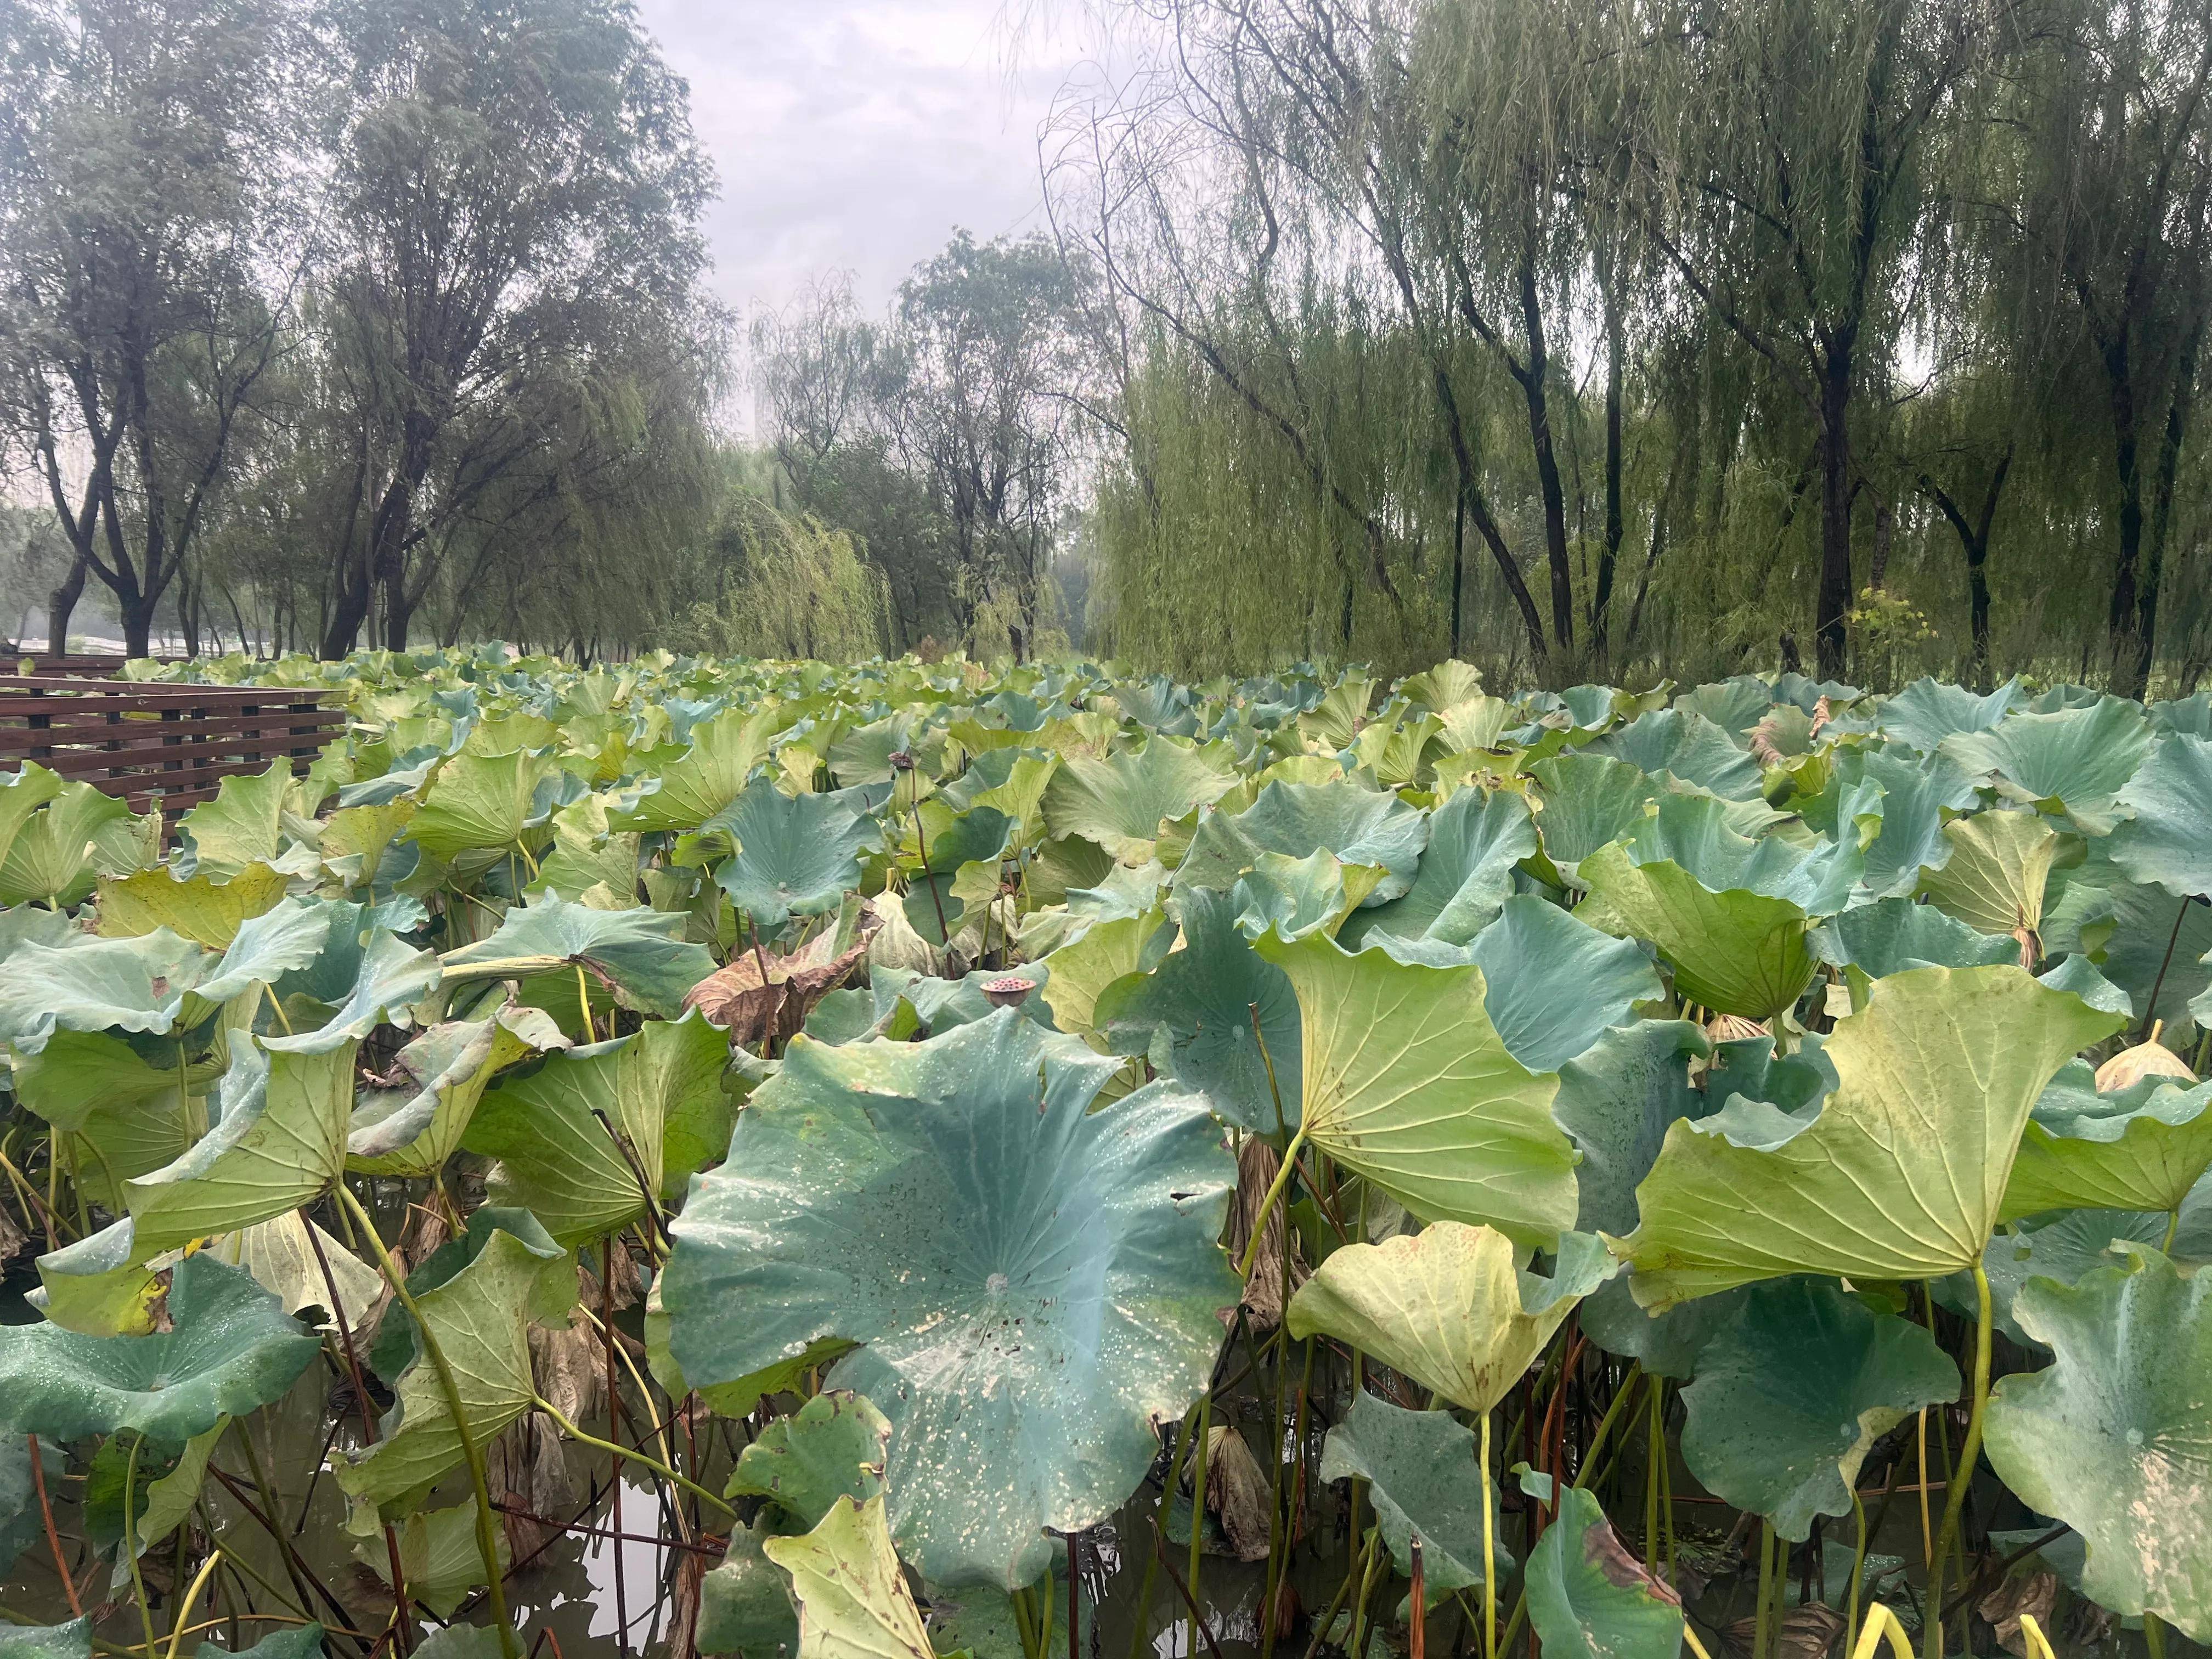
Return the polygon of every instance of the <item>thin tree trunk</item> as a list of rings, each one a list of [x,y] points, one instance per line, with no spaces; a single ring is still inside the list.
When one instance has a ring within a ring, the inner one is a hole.
[[[2136,615],[2136,658],[2132,668],[2131,696],[2142,698],[2148,687],[2157,643],[2157,616],[2166,553],[2170,537],[2179,464],[2192,409],[2203,325],[2201,321],[2185,338],[2176,368],[2174,389],[2165,424],[2154,489],[2149,541],[2145,554]]]
[[[1816,660],[1822,678],[1840,679],[1845,669],[1848,639],[1847,615],[1854,597],[1850,546],[1852,497],[1847,418],[1850,398],[1850,361],[1847,347],[1830,344],[1820,392],[1820,459],[1822,475],[1820,566],[1816,600]]]
[[[1461,656],[1462,649],[1465,510],[1464,495],[1455,494],[1449,628],[1449,655],[1455,659]]]
[[[2138,574],[2144,517],[2138,452],[2139,440],[2136,404],[2130,356],[2124,334],[2108,343],[2103,354],[2109,383],[2109,398],[2114,433],[2116,475],[2118,491],[2117,523],[2118,544],[2108,612],[2108,634],[2112,690],[2122,696],[2136,695],[2130,688],[2136,653],[2130,648],[2139,614]]]
[[[82,593],[89,569],[89,556],[81,552],[73,559],[68,575],[48,595],[48,652],[56,656],[67,654],[69,626],[74,611]]]
[[[1589,627],[1594,670],[1602,678],[1607,669],[1610,647],[1610,603],[1625,533],[1623,489],[1624,451],[1623,419],[1625,326],[1610,276],[1601,283],[1607,354],[1605,414],[1604,501],[1605,514],[1604,535],[1589,610]]]

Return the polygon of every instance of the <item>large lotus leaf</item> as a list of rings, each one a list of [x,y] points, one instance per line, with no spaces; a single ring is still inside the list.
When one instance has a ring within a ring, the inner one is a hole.
[[[195,871],[232,878],[254,863],[278,862],[286,842],[283,820],[293,783],[289,763],[280,761],[259,775],[226,777],[221,781],[216,798],[194,806],[181,817],[178,828],[191,851]]]
[[[558,1320],[572,1303],[576,1288],[571,1257],[562,1251],[533,1247],[502,1229],[493,1231],[474,1259],[449,1279],[415,1296],[423,1321],[430,1327],[458,1383],[463,1413],[471,1436],[481,1447],[530,1410],[535,1398],[527,1330],[531,1322]],[[384,1518],[398,1520],[411,1510],[435,1481],[465,1458],[462,1439],[432,1359],[422,1353],[397,1382],[397,1402],[376,1444],[335,1463],[337,1482],[352,1498],[376,1504]]]
[[[191,989],[204,1005],[225,1001],[260,987],[270,985],[313,963],[326,947],[334,912],[343,908],[305,896],[284,900],[268,912],[245,921],[222,956],[213,960]],[[191,1020],[196,1010],[188,1002],[184,1017]]]
[[[1923,966],[1971,967],[2018,963],[2017,943],[1980,932],[1934,906],[1903,898],[1889,898],[1844,911],[1814,930],[1814,946],[1822,960],[1839,967],[1856,967],[1870,980]]]
[[[1610,1029],[1632,1018],[1634,1004],[1662,998],[1664,989],[1648,955],[1632,941],[1612,938],[1540,896],[1521,894],[1506,900],[1497,920],[1476,938],[1466,954],[1486,975],[1486,1009],[1510,1054],[1532,1072],[1553,1072],[1588,1049]]]
[[[1626,1234],[1638,1224],[1635,1189],[1650,1171],[1672,1122],[1704,1115],[1708,1097],[1690,1085],[1689,1065],[1712,1052],[1702,1028],[1689,1021],[1645,1021],[1605,1031],[1584,1054],[1561,1066],[1553,1115],[1578,1147],[1577,1231]]]
[[[2177,896],[2212,895],[2212,839],[2205,832],[2212,819],[2212,742],[2200,736],[2176,734],[2161,737],[2117,799],[2120,808],[2130,815],[2114,830],[2110,844],[2111,859],[2131,881],[2158,885]]]
[[[1796,1278],[1752,1286],[1735,1320],[1715,1336],[1697,1361],[1696,1379],[1681,1395],[1686,1417],[1680,1443],[1684,1461],[1706,1489],[1738,1508],[1760,1514],[1787,1540],[1805,1540],[1816,1516],[1850,1514],[1859,1468],[1877,1439],[1919,1408],[1956,1400],[1961,1385],[1958,1370],[1925,1328],[1891,1315],[1879,1315],[1825,1279]]]
[[[1978,694],[1955,684],[1923,678],[1883,701],[1879,712],[1879,729],[1887,737],[1929,755],[1936,754],[1944,740],[1957,733],[1982,732],[1994,726],[2024,700],[2016,682],[2009,681],[1990,694]]]
[[[1238,1279],[1217,1244],[1234,1168],[1203,1103],[1155,1084],[1093,1114],[1088,1109],[1117,1065],[1006,1010],[919,1044],[868,1042],[836,1048],[799,1040],[740,1115],[726,1164],[695,1182],[660,1286],[674,1358],[693,1387],[732,1384],[747,1399],[846,1346],[826,1381],[869,1396],[893,1424],[887,1485],[901,1552],[933,1583],[1022,1588],[1046,1570],[1051,1548],[1041,1528],[1076,1529],[1104,1519],[1133,1492],[1158,1451],[1157,1422],[1177,1420],[1206,1383]]]
[[[1987,934],[2014,935],[2040,933],[2047,881],[2059,848],[2058,836],[2047,822],[2032,812],[2000,811],[1951,821],[1943,830],[1954,850],[1942,868],[1924,873],[1920,890],[1945,914]]]
[[[2148,1077],[2114,1094],[2098,1093],[2089,1066],[2076,1060],[2063,1069],[2039,1099],[2027,1126],[2005,1195],[2004,1214],[2014,1218],[2061,1208],[2175,1211],[2212,1163],[2212,1082],[2185,1090],[2166,1079]]]
[[[1638,1300],[1657,1308],[1743,1283],[1803,1271],[1871,1279],[1930,1279],[1973,1266],[1995,1229],[2017,1144],[2033,1104],[2064,1060],[2120,1024],[2069,994],[2042,987],[2017,968],[1920,969],[1873,982],[1866,1008],[1838,1022],[1824,1051],[1838,1087],[1811,1120],[1790,1118],[1775,1139],[1747,1137],[1734,1108],[1698,1123],[1676,1123],[1638,1196],[1643,1224],[1620,1248],[1632,1263]]]
[[[1429,817],[1427,842],[1413,885],[1399,899],[1355,914],[1340,936],[1353,949],[1378,932],[1465,945],[1492,921],[1513,891],[1515,866],[1538,849],[1537,832],[1524,798],[1512,791],[1483,792],[1471,788],[1455,794]]]
[[[1482,1504],[1473,1479],[1479,1458],[1475,1435],[1443,1410],[1416,1411],[1402,1409],[1363,1389],[1343,1420],[1326,1435],[1319,1474],[1324,1483],[1348,1478],[1365,1480],[1383,1540],[1400,1574],[1410,1574],[1410,1540],[1418,1534],[1423,1550],[1425,1601],[1431,1607],[1456,1591],[1482,1583],[1484,1559]],[[1490,1480],[1494,1560],[1501,1574],[1513,1565],[1513,1558],[1497,1538],[1503,1504],[1494,1480]]]
[[[2212,905],[2175,898],[2157,886],[2130,882],[2111,860],[2107,839],[2093,841],[2081,866],[2053,872],[2040,931],[2045,952],[2075,951],[2088,954],[2103,975],[2130,995],[2137,1021],[2162,1020],[2170,1032],[2184,1031],[2191,1021],[2203,1027],[2212,1007],[2191,1008],[2212,985]]]
[[[1940,751],[1974,779],[1993,779],[2004,796],[2025,803],[2057,803],[2086,834],[2110,832],[2115,819],[2115,799],[2136,773],[2150,744],[2150,725],[2139,704],[2107,696],[2091,704],[2047,713],[2014,712],[1991,728],[1948,737]]]
[[[931,944],[941,949],[961,933],[967,921],[970,892],[975,895],[978,913],[1000,888],[1004,858],[1010,850],[1016,826],[1013,819],[995,808],[980,805],[954,815],[943,801],[925,802],[916,817],[922,831],[916,851],[926,846],[927,853],[906,893],[902,911],[908,925]]]
[[[840,1498],[817,1526],[802,1536],[769,1539],[762,1547],[768,1559],[791,1574],[793,1596],[799,1608],[799,1659],[935,1659],[921,1617],[894,1551],[885,1500],[880,1494],[857,1506],[849,1496]]]
[[[1231,816],[1216,810],[1203,813],[1188,850],[1176,872],[1177,887],[1230,887],[1267,852],[1302,859],[1320,849],[1330,852],[1344,865],[1378,866],[1386,872],[1365,902],[1374,907],[1407,893],[1422,853],[1426,829],[1422,813],[1395,795],[1346,781],[1317,784],[1276,781],[1268,783],[1249,809]]]
[[[789,1575],[766,1559],[762,1546],[772,1536],[770,1515],[765,1514],[751,1527],[736,1527],[721,1564],[708,1571],[702,1581],[696,1647],[700,1654],[743,1653],[746,1659],[794,1659],[798,1646],[797,1613],[792,1600]]]
[[[715,971],[716,963],[707,949],[684,939],[684,916],[644,908],[600,911],[550,894],[532,904],[510,910],[494,933],[442,957],[447,982],[466,978],[521,978],[583,967],[611,988],[623,1006],[665,1020],[680,1017],[687,993]]]
[[[326,866],[355,887],[373,885],[384,865],[386,854],[419,809],[413,799],[400,799],[375,805],[341,807],[322,820],[318,849]]]
[[[1580,860],[1630,834],[1642,821],[1663,789],[1659,781],[1628,763],[1601,755],[1571,753],[1538,762],[1529,769],[1542,790],[1536,821],[1544,855],[1562,876],[1574,880]]]
[[[1685,1622],[1679,1595],[1626,1550],[1614,1533],[1595,1495],[1581,1486],[1561,1492],[1559,1512],[1531,1552],[1524,1577],[1531,1625],[1548,1659],[1675,1659],[1682,1648]]]
[[[56,1030],[88,1033],[112,1030],[161,1035],[170,1031],[184,1008],[187,992],[204,975],[208,959],[202,949],[165,928],[132,939],[94,939],[66,945],[21,945],[0,961],[0,1038],[20,1054],[37,1054]]]
[[[1686,1302],[1655,1314],[1638,1304],[1632,1273],[1609,1280],[1584,1298],[1577,1309],[1578,1329],[1605,1352],[1640,1363],[1649,1376],[1680,1379],[1691,1377],[1706,1346],[1731,1321],[1753,1287],[1747,1285]]]
[[[135,1249],[149,1255],[191,1241],[270,1220],[318,1199],[344,1172],[348,1123],[353,1105],[353,1047],[349,1044],[319,1053],[271,1054],[247,1033],[232,1032],[229,1066],[218,1092],[219,1117],[209,1133],[169,1165],[125,1182],[125,1197],[136,1229]]]
[[[256,863],[223,882],[204,873],[180,880],[170,868],[157,868],[100,880],[98,893],[99,931],[106,937],[132,937],[165,927],[211,950],[222,951],[233,942],[242,923],[272,908],[287,895],[289,878],[268,865]]]
[[[17,1049],[11,1056],[14,1090],[19,1102],[60,1129],[90,1133],[96,1121],[120,1113],[168,1116],[181,1111],[185,1092],[202,1092],[216,1066],[212,1063],[190,1064],[180,1079],[173,1043],[150,1056],[125,1036],[61,1030],[52,1033],[34,1053]]]
[[[1975,792],[1958,769],[1942,759],[1918,760],[1901,750],[1846,750],[1839,757],[1836,782],[1839,799],[1851,783],[1871,779],[1883,791],[1881,833],[1866,848],[1857,900],[1878,900],[1910,896],[1916,889],[1923,868],[1939,867],[1948,859],[1952,843],[1942,836],[1945,808],[1958,811],[1975,803]],[[1833,834],[1834,824],[1822,826]]]
[[[1653,710],[1591,744],[1590,751],[1628,763],[1646,774],[1668,775],[1723,798],[1747,801],[1758,799],[1762,778],[1757,763],[1714,722],[1690,708]]]
[[[2121,1615],[2154,1613],[2198,1643],[2212,1642],[2212,1405],[2205,1393],[2212,1371],[2212,1273],[2183,1274],[2156,1253],[2142,1252],[2133,1266],[2092,1272],[2070,1288],[2048,1279],[2029,1279],[2014,1300],[2014,1316],[2029,1335],[2056,1352],[2056,1364],[2041,1372],[2004,1377],[1993,1389],[1986,1413],[1986,1453],[2000,1477],[2028,1508],[2072,1525],[2088,1544],[2081,1589],[2088,1598]]]
[[[246,1272],[200,1255],[187,1257],[175,1266],[168,1296],[171,1331],[140,1336],[92,1337],[48,1323],[0,1327],[0,1427],[60,1440],[129,1428],[173,1446],[212,1429],[222,1417],[241,1415],[283,1395],[320,1347]]]
[[[0,1659],[92,1659],[93,1623],[88,1616],[52,1626],[0,1625]]]
[[[158,861],[159,817],[135,817],[123,802],[81,781],[68,783],[12,837],[0,860],[0,903],[15,904],[33,900],[54,908],[68,908],[88,896],[101,875],[126,873]]]
[[[342,902],[331,904],[328,937],[321,954],[305,967],[280,975],[270,986],[276,1010],[261,1026],[261,1032],[271,1050],[307,1051],[330,1048],[368,1036],[386,1023],[404,1027],[413,1023],[412,1006],[429,997],[441,983],[443,971],[435,955],[412,947],[375,922],[375,912],[367,907]]]
[[[1047,971],[1039,992],[1060,1030],[1083,1033],[1097,1029],[1097,1006],[1102,994],[1117,981],[1154,966],[1172,945],[1176,934],[1165,927],[1164,913],[1155,905],[1134,915],[1115,917],[1092,923],[1077,937],[1043,957],[1040,963]]]
[[[398,1086],[362,1091],[357,1097],[348,1135],[348,1167],[362,1173],[400,1176],[434,1176],[460,1146],[475,1110],[495,1073],[529,1055],[568,1046],[550,1018],[538,1010],[509,1006],[483,1020],[447,1022],[428,1029],[407,1044],[394,1059],[392,1072],[408,1079]]]
[[[2131,1243],[2158,1247],[2166,1238],[2171,1217],[2157,1212],[2074,1209],[2029,1218],[1995,1235],[1984,1254],[1984,1269],[1991,1288],[1993,1318],[1997,1328],[2024,1349],[2040,1350],[2019,1325],[2013,1310],[2020,1289],[2032,1278],[2047,1278],[2070,1286],[2090,1271],[2113,1265],[2113,1251]],[[1970,1273],[1960,1273],[1929,1286],[1937,1301],[1967,1320],[1977,1316],[1979,1293]],[[2188,1254],[2185,1239],[2177,1240],[2176,1258]]]
[[[477,1506],[472,1495],[461,1504],[407,1515],[395,1528],[402,1571],[410,1595],[439,1618],[449,1618],[458,1606],[486,1581],[476,1528]],[[380,1580],[388,1578],[391,1559],[384,1528],[372,1509],[362,1504],[349,1516],[346,1530],[356,1537],[351,1553]],[[503,1526],[493,1532],[495,1559],[503,1571],[510,1566],[511,1548]]]
[[[1147,974],[1131,975],[1110,984],[1097,1001],[1096,1023],[1117,1053],[1146,1054],[1160,1027],[1169,1033],[1168,1066],[1178,1083],[1201,1092],[1221,1115],[1249,1129],[1271,1133],[1282,1123],[1294,1128],[1299,1121],[1302,1084],[1302,1036],[1297,995],[1285,971],[1263,958],[1236,926],[1233,896],[1217,889],[1193,888],[1182,893],[1182,943]]]
[[[1358,908],[1385,873],[1379,866],[1346,865],[1323,849],[1302,859],[1264,852],[1231,890],[1237,909],[1237,926],[1250,939],[1273,928],[1287,939],[1321,931],[1337,937],[1347,917]]]
[[[406,830],[406,836],[432,856],[449,860],[464,853],[518,848],[527,833],[547,823],[563,775],[551,757],[524,750],[493,756],[464,750],[444,762]]]
[[[703,827],[728,832],[738,850],[716,871],[717,882],[757,932],[775,933],[793,916],[812,917],[836,910],[847,891],[859,888],[861,874],[860,854],[876,838],[873,823],[830,797],[810,794],[787,798],[764,778],[750,785],[738,800]]]
[[[1155,735],[1142,748],[1104,757],[1066,756],[1046,787],[1042,803],[1046,828],[1054,838],[1077,836],[1096,843],[1119,858],[1133,854],[1139,861],[1160,832],[1163,820],[1181,820],[1197,808],[1212,805],[1236,781],[1236,774],[1218,754]]]
[[[1509,1051],[1487,1012],[1485,975],[1474,965],[1437,967],[1396,962],[1381,950],[1350,954],[1323,935],[1286,943],[1269,935],[1258,942],[1259,953],[1290,976],[1301,1018],[1301,1115],[1305,1133],[1337,1163],[1372,1182],[1421,1218],[1488,1223],[1527,1243],[1547,1246],[1571,1224],[1576,1207],[1572,1146],[1549,1115],[1557,1078],[1529,1072]]]
[[[1671,860],[1636,864],[1626,845],[1615,843],[1582,860],[1578,874],[1593,891],[1577,915],[1602,931],[1650,940],[1670,965],[1679,995],[1720,1012],[1763,1019],[1792,1007],[1811,982],[1817,966],[1808,940],[1808,914],[1790,901],[1744,890],[1713,891]]]
[[[651,1022],[632,1036],[550,1055],[529,1070],[509,1076],[483,1096],[461,1137],[465,1149],[500,1160],[487,1185],[491,1201],[533,1212],[556,1241],[568,1248],[613,1234],[646,1213],[645,1182],[657,1200],[726,1148],[735,1106],[722,1083],[729,1056],[726,1036],[693,1012],[680,1022]]]
[[[63,776],[33,762],[25,762],[15,773],[0,775],[0,862],[4,862],[8,851],[39,809],[60,795],[67,785]]]
[[[1514,1242],[1494,1229],[1440,1220],[1415,1234],[1342,1247],[1331,1254],[1291,1298],[1286,1326],[1294,1339],[1324,1333],[1364,1352],[1457,1405],[1478,1413],[1488,1411],[1516,1383],[1576,1304],[1617,1270],[1598,1238],[1573,1233],[1562,1239],[1553,1275],[1547,1279],[1518,1269]]]
[[[755,1496],[769,1498],[802,1529],[817,1525],[841,1495],[863,1504],[882,1492],[891,1426],[866,1398],[834,1389],[816,1395],[794,1413],[775,1419],[740,1453],[725,1492],[728,1497]]]
[[[610,821],[617,828],[643,831],[696,830],[739,798],[753,773],[767,759],[781,715],[774,703],[753,710],[731,708],[692,727],[688,748],[660,747],[636,757],[640,773],[654,782]]]
[[[1837,803],[1841,833],[1810,853],[1775,835],[1746,835],[1735,827],[1738,816],[1727,803],[1705,795],[1673,793],[1661,798],[1656,811],[1632,829],[1624,843],[1637,863],[1672,862],[1711,892],[1748,891],[1789,902],[1809,916],[1826,916],[1845,908],[1863,866],[1863,839],[1880,826],[1881,785],[1869,781],[1853,787]]]
[[[1695,712],[1715,725],[1740,745],[1747,744],[1752,730],[1772,710],[1778,698],[1773,687],[1759,678],[1748,674],[1734,676],[1723,681],[1702,684],[1675,695],[1670,707]]]

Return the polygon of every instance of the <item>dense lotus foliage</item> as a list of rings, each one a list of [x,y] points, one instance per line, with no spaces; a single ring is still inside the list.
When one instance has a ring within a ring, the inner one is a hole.
[[[0,1531],[12,1568],[0,1654],[175,1653],[204,1629],[264,1655],[529,1651],[507,1598],[549,1537],[589,1521],[568,1462],[654,1482],[659,1511],[609,1522],[666,1540],[667,1650],[767,1659],[1046,1658],[1115,1605],[1144,1650],[1600,1656],[2063,1650],[2212,1637],[2212,697],[2142,706],[2075,687],[1913,685],[1887,697],[1802,679],[1499,694],[1457,662],[1392,684],[1306,671],[1190,687],[1088,666],[641,661],[585,669],[490,650],[162,670],[334,691],[349,728],[304,771],[234,776],[173,829],[33,764],[0,781],[0,1171],[17,1320],[0,1331]],[[334,1595],[302,1559],[258,1448],[270,1412],[313,1394],[351,1550],[381,1602]]]

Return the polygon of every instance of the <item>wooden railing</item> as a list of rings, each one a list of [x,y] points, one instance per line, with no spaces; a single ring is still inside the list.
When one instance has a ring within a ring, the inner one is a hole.
[[[167,818],[215,795],[223,777],[262,772],[282,758],[299,772],[344,730],[345,712],[323,690],[135,683],[43,676],[0,676],[0,769],[14,769],[27,760],[125,799],[136,812],[160,808]]]

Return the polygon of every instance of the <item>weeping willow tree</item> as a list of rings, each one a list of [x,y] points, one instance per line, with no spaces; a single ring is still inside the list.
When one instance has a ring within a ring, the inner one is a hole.
[[[811,518],[782,514],[762,494],[733,481],[706,554],[716,591],[670,623],[657,641],[672,649],[725,655],[853,660],[883,653],[890,640],[890,602],[884,578],[859,551],[851,536]]]

